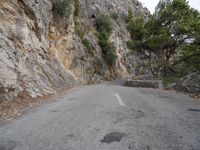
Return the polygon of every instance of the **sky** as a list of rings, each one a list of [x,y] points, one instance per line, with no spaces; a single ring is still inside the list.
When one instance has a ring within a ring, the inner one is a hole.
[[[140,0],[138,1],[142,2],[143,6],[147,7],[150,11],[152,14],[154,11],[154,10],[157,5],[159,1],[160,0]],[[200,12],[200,0],[188,0],[190,5],[194,8],[199,10]]]

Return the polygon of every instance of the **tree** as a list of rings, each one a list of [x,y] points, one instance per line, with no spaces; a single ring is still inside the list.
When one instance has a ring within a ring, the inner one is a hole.
[[[131,41],[128,42],[131,49],[139,51],[143,55],[145,56],[148,61],[146,67],[156,76],[162,75],[160,76],[166,77],[170,72],[174,72],[173,67],[180,63],[177,62],[186,62],[186,58],[190,58],[190,60],[187,59],[187,61],[193,60],[195,56],[197,61],[199,58],[199,36],[200,16],[199,12],[191,8],[186,0],[161,0],[156,8],[154,15],[150,17],[146,23],[142,20],[135,19],[131,19],[128,24],[128,29],[131,35]]]

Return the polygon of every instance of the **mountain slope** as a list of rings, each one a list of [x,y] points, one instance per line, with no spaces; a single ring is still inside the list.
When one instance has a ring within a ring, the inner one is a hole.
[[[33,97],[43,96],[44,95],[54,93],[60,88],[73,86],[79,82],[84,83],[99,82],[100,80],[111,79],[126,75],[133,72],[135,60],[134,56],[130,56],[130,53],[126,45],[126,40],[129,36],[126,30],[125,18],[127,17],[128,11],[131,8],[136,16],[148,17],[149,12],[137,1],[133,0],[126,0],[122,1],[118,0],[80,0],[80,16],[74,16],[75,4],[73,1],[70,5],[71,9],[68,13],[68,19],[63,20],[58,18],[54,13],[54,4],[49,0],[37,0],[33,1],[25,0],[4,0],[0,2],[0,88],[0,99],[3,100],[14,99],[27,95]],[[118,19],[112,19],[113,29],[109,41],[115,43],[117,58],[114,66],[111,67],[106,64],[102,55],[101,47],[99,45],[97,33],[95,26],[95,20],[98,15],[105,14],[111,17],[113,13],[117,13]],[[92,53],[89,52],[86,44],[84,44],[83,39],[87,39],[92,47]],[[77,32],[77,25],[81,27],[84,32],[82,39]]]

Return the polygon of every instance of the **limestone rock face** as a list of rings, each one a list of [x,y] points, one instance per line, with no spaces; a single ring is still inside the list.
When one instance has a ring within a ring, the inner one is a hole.
[[[147,18],[149,14],[148,10],[143,8],[141,4],[136,0],[80,0],[81,4],[81,15],[79,16],[80,20],[84,27],[84,39],[87,39],[91,44],[93,48],[93,52],[89,52],[80,37],[75,31],[75,23],[76,21],[73,14],[74,7],[70,13],[67,26],[61,27],[61,25],[55,23],[55,19],[53,13],[53,5],[51,0],[1,0],[0,3],[0,102],[3,100],[12,100],[24,94],[33,97],[43,96],[47,94],[56,93],[57,90],[63,87],[71,87],[79,82],[88,83],[95,83],[107,79],[112,79],[128,75],[134,71],[136,61],[135,57],[131,55],[126,45],[126,41],[130,38],[126,28],[125,19],[128,13],[128,9],[134,10],[134,15]],[[114,27],[113,32],[109,40],[114,43],[116,47],[117,58],[116,65],[112,68],[108,67],[103,59],[101,49],[99,45],[95,25],[95,17],[103,12],[109,16],[116,12],[118,16],[117,20],[112,19]]]
[[[184,77],[177,82],[174,86],[174,88],[178,91],[192,93],[196,94],[200,94],[200,74],[198,73],[194,73],[190,74]]]
[[[87,51],[80,41],[74,40],[75,46],[73,51],[75,60],[77,65],[73,66],[71,69],[78,67],[83,69],[78,69],[81,73],[81,77],[88,79],[94,78],[94,76],[99,75],[104,78],[109,79],[118,78],[123,76],[127,76],[130,74],[134,73],[134,69],[137,64],[137,59],[131,52],[127,47],[126,42],[130,39],[130,35],[128,33],[126,29],[127,24],[126,23],[126,18],[128,14],[128,10],[131,9],[135,16],[140,16],[147,19],[150,13],[147,9],[143,8],[142,4],[136,0],[80,0],[82,8],[81,17],[82,22],[84,25],[86,30],[84,31],[86,32],[84,37],[88,39],[94,47],[95,53],[93,57],[87,57]],[[117,59],[114,67],[110,69],[105,63],[102,57],[101,49],[98,44],[98,40],[96,36],[95,25],[95,21],[96,17],[101,14],[104,14],[110,17],[112,21],[113,25],[113,29],[112,33],[110,37],[110,42],[114,43],[116,49]],[[96,60],[99,61],[101,65],[98,64],[97,68],[99,67],[100,69],[95,69]],[[112,16],[113,14],[117,14],[117,19],[113,19]],[[79,56],[75,55],[78,52]],[[89,74],[87,70],[90,70]],[[84,70],[85,72],[80,71]],[[81,52],[79,52],[80,50],[81,48]],[[81,53],[81,58],[80,56]]]
[[[49,49],[49,42],[48,38],[49,32],[49,24],[52,19],[52,14],[51,10],[52,6],[51,2],[47,0],[37,0],[33,1],[27,0],[4,0],[0,2],[0,102],[5,99],[13,99],[17,97],[22,92],[27,94],[33,97],[41,96],[46,94],[55,93],[58,88],[65,86],[72,86],[75,82],[75,76],[68,70],[64,66],[60,59],[53,58],[48,55]]]

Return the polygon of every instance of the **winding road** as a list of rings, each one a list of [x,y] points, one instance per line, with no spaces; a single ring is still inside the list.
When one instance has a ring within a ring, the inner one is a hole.
[[[31,109],[23,115],[11,121],[0,124],[0,150],[200,150],[200,102],[184,95],[171,92],[153,89],[148,89],[125,87],[120,84],[108,83],[103,84],[83,86],[69,91],[64,94],[45,104]]]

